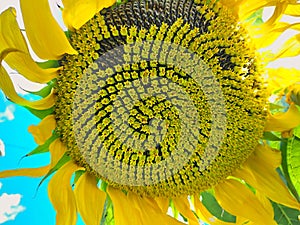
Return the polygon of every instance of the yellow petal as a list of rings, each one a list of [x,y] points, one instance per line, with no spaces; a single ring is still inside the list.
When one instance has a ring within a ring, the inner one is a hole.
[[[107,192],[111,198],[114,206],[114,216],[116,225],[123,225],[127,224],[134,225],[151,225],[156,224],[179,225],[184,225],[184,224],[169,216],[162,212],[160,208],[154,200],[150,198],[143,198],[137,195],[130,192],[126,195],[121,191],[117,189],[111,188],[113,187],[108,187]]]
[[[298,35],[295,35],[286,41],[281,48],[281,50],[275,55],[274,60],[280,58],[289,57],[298,56],[300,53],[300,34],[296,34]]]
[[[87,173],[84,173],[78,180],[76,184],[74,192],[78,209],[81,216],[83,220],[86,225],[99,225],[101,221],[104,205],[106,198],[106,194],[100,190],[97,186],[97,182],[95,177]]]
[[[31,46],[34,51],[40,58],[45,59],[59,59],[66,53],[71,54],[75,54],[77,53],[71,46],[68,40],[63,31],[52,16],[49,5],[48,0],[20,0],[20,4],[22,12],[26,33],[29,40]]]
[[[235,180],[229,179],[217,185],[214,189],[216,198],[219,203],[225,210],[234,215],[249,219],[251,221],[258,224],[278,225],[273,219],[273,215],[268,214],[268,212],[253,193],[246,186]]]
[[[278,113],[274,115],[272,115],[270,114],[267,120],[265,127],[265,131],[277,131],[281,132],[290,130],[300,125],[300,112],[293,102],[289,108],[287,112],[283,113]]]
[[[147,225],[159,224],[180,225],[184,225],[184,224],[166,214],[162,212],[158,205],[150,198],[145,198],[139,197],[139,196],[132,193],[128,193],[129,200],[132,200],[137,209],[139,210],[141,215],[141,219],[142,219],[140,224]],[[147,203],[152,202],[152,205]]]
[[[286,68],[280,67],[280,68],[273,69],[275,68],[267,68],[268,82],[268,89],[272,92],[279,89],[288,87],[289,86],[299,81],[300,81],[300,70],[293,68]]]
[[[56,225],[75,225],[77,220],[76,205],[74,194],[72,188],[70,184],[70,180],[72,176],[75,171],[79,170],[79,167],[71,161],[69,161],[54,174],[48,185],[48,192],[49,198],[56,212]]]
[[[169,199],[164,197],[156,197],[155,200],[158,205],[163,213],[167,213],[167,212],[169,205]]]
[[[15,103],[22,106],[26,106],[34,109],[41,110],[48,109],[54,106],[55,102],[54,95],[52,92],[46,97],[40,100],[34,101],[32,102],[25,99],[21,97],[17,94],[15,90],[12,82],[9,76],[5,70],[1,65],[0,68],[0,88],[9,99]]]
[[[18,24],[16,20],[16,12],[14,8],[9,8],[0,14],[0,43],[1,43],[0,47],[1,53],[4,49],[9,48],[14,48],[19,50],[19,51],[28,53],[29,52],[25,39],[20,30]]]
[[[239,18],[242,20],[246,19],[248,17],[253,13],[262,8],[268,6],[274,6],[279,2],[276,0],[260,0],[262,1],[254,0],[245,0],[240,3],[239,14]]]
[[[240,5],[245,1],[241,0],[220,0],[219,2],[228,9],[232,12],[232,14],[236,16],[237,18],[239,15],[239,9]]]
[[[31,81],[44,84],[47,83],[58,76],[58,70],[62,68],[61,67],[57,68],[41,69],[32,59],[30,55],[22,52],[15,52],[13,53],[8,55],[5,59],[5,60],[9,66],[17,71],[21,74],[26,78]]]
[[[123,225],[127,224],[134,225],[140,225],[141,223],[141,217],[140,213],[135,207],[132,201],[120,190],[108,186],[107,188],[107,192],[109,195],[113,203],[114,209],[114,215],[115,225]]]
[[[262,204],[267,211],[269,215],[273,217],[274,219],[274,210],[272,205],[268,198],[263,194],[259,191],[257,189],[255,194],[258,199]]]
[[[236,171],[234,175],[235,176],[244,180],[256,189],[261,193],[274,201],[292,208],[300,209],[300,205],[291,195],[275,169],[280,165],[281,157],[281,151],[273,150],[267,146],[260,145],[244,164],[242,168]]]
[[[78,29],[94,16],[97,13],[104,8],[110,7],[114,4],[116,0],[101,0],[103,1],[95,0],[76,1],[70,0],[63,0],[64,7],[63,12],[63,16],[64,22],[67,26],[70,29],[74,29],[72,28]]]
[[[46,175],[49,170],[50,170],[50,166],[48,165],[49,166],[45,166],[37,168],[25,168],[12,170],[0,171],[0,178],[3,178],[17,176],[37,177],[40,177]]]
[[[197,196],[194,196],[192,199],[192,201],[194,205],[196,213],[199,218],[206,223],[213,225],[233,225],[233,223],[225,222],[218,219],[210,213]],[[238,224],[240,223],[235,223]]]
[[[286,15],[295,16],[300,16],[300,5],[299,3],[297,4],[289,4],[286,9],[285,12]]]
[[[256,26],[252,26],[253,30],[250,30],[250,31],[254,37],[253,40],[255,43],[257,48],[264,48],[273,44],[279,37],[284,32],[289,29],[298,29],[300,28],[300,24],[291,24],[282,22],[279,22],[275,23],[271,23],[270,25],[265,23],[258,27]],[[276,60],[274,59],[270,59],[271,62],[271,60]]]
[[[66,146],[62,143],[60,139],[59,138],[55,140],[49,145],[49,149],[51,156],[51,162],[50,164],[52,169],[54,167],[65,153],[67,150]]]
[[[18,26],[15,16],[15,12],[13,8],[9,8],[0,15],[0,53],[6,49],[10,48],[17,49],[17,51],[12,52],[5,57],[5,60],[11,68],[16,70],[25,77],[33,82],[44,83],[48,82],[57,76],[57,72],[60,68],[42,69],[34,62],[29,53],[26,42],[23,35]]]
[[[198,225],[199,223],[197,218],[191,210],[190,205],[188,201],[187,196],[183,197],[177,198],[174,198],[172,199],[174,203],[175,208],[186,218],[188,219],[188,224],[191,225]]]
[[[56,126],[55,118],[53,114],[47,116],[37,125],[38,126],[32,125],[28,127],[28,131],[33,135],[35,142],[39,145],[40,145],[44,144],[46,140],[50,138],[52,135],[52,133]]]

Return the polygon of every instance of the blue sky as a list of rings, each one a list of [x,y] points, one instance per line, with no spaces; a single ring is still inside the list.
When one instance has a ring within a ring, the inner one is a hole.
[[[41,179],[39,178],[14,177],[10,178],[0,179],[0,205],[3,211],[3,208],[10,208],[6,212],[0,212],[0,224],[9,225],[25,225],[24,220],[27,224],[34,225],[38,225],[42,224],[47,225],[55,225],[55,213],[48,198],[47,189],[48,179],[43,183],[37,191],[37,187]],[[49,154],[47,153],[37,155],[20,160],[24,155],[36,147],[36,145],[31,135],[27,130],[28,126],[34,124],[38,124],[39,120],[25,109],[12,103],[6,99],[0,90],[0,138],[3,142],[5,146],[5,156],[0,157],[0,170],[28,167],[35,167],[45,165],[49,163]],[[15,214],[16,216],[14,220],[8,220],[3,223],[4,220]],[[20,199],[19,204],[15,206],[17,199]],[[83,224],[80,220],[77,224]],[[8,216],[4,214],[8,212]]]
[[[0,125],[0,136],[5,146],[5,156],[0,158],[0,170],[27,167],[35,167],[41,165],[45,165],[49,163],[49,157],[48,153],[31,157],[25,158],[19,163],[20,158],[36,147],[33,138],[27,130],[27,127],[32,124],[37,124],[39,120],[28,112],[27,110],[12,103],[6,100],[2,92],[0,92],[0,110],[2,117]],[[32,225],[41,225],[41,219],[43,224],[55,224],[55,213],[48,199],[47,192],[47,181],[36,191],[40,179],[21,177],[16,177],[14,178],[10,178],[0,179],[0,183],[2,183],[0,191],[0,196],[7,192],[8,195],[17,194],[22,195],[20,204],[25,210],[17,214],[15,220],[5,222],[4,225],[24,225],[24,221]],[[7,108],[11,110],[11,116],[13,117],[8,118],[3,115]],[[4,204],[10,204],[8,200]],[[17,212],[16,206],[14,206]]]

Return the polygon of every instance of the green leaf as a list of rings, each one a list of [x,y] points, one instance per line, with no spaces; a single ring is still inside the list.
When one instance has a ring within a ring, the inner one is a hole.
[[[49,61],[41,62],[37,62],[38,66],[42,68],[42,69],[55,68],[59,67],[60,66],[58,61],[56,60],[47,60]]]
[[[210,211],[210,213],[219,219],[226,222],[235,222],[236,220],[235,216],[232,215],[224,210],[218,203],[213,195],[209,192],[202,192],[201,194],[202,198],[202,202],[206,208]]]
[[[296,128],[293,130],[294,137],[295,136],[299,138],[300,138],[300,126]]]
[[[287,140],[289,141],[286,142],[281,142],[280,147],[280,149],[282,153],[282,163],[281,165],[285,180],[289,189],[294,196],[299,202],[299,194],[298,196],[299,190],[299,185],[298,188],[298,192],[294,184],[294,183],[298,183],[298,185],[300,184],[296,181],[299,179],[295,179],[295,175],[298,173],[299,175],[299,167],[298,165],[298,169],[293,167],[297,165],[298,164],[299,166],[299,159],[293,157],[297,155],[298,155],[300,150],[297,146],[300,144],[298,143],[299,139],[300,138],[294,137]],[[294,139],[297,138],[296,142],[295,143]]]
[[[299,210],[293,209],[287,207],[274,202],[272,202],[272,207],[273,205],[275,215],[275,219],[278,224],[279,225],[298,225],[300,224],[299,217],[300,213]]]
[[[52,133],[54,134],[48,139],[46,141],[43,145],[40,145],[30,152],[31,153],[26,154],[26,156],[25,157],[37,154],[44,153],[49,151],[49,147],[52,142],[59,137],[56,133]]]
[[[289,139],[287,148],[286,157],[287,164],[287,168],[289,175],[291,181],[295,189],[296,193],[293,193],[298,200],[300,200],[299,198],[300,188],[300,178],[299,180],[300,174],[300,138],[296,136],[292,137],[294,138]],[[294,130],[299,130],[299,127],[296,129]],[[296,131],[296,133],[298,132],[300,131]]]

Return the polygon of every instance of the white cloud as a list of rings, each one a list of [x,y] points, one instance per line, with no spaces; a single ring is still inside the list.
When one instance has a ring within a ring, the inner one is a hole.
[[[0,224],[1,224],[10,220],[14,220],[19,213],[25,210],[25,207],[21,206],[20,203],[22,196],[19,194],[12,194],[2,193],[4,194],[0,195]],[[2,186],[2,183],[0,183],[0,190]]]
[[[15,107],[14,105],[8,105],[5,110],[4,112],[0,112],[0,123],[5,121],[6,120],[12,120],[14,119],[14,115]]]
[[[4,143],[0,138],[0,156],[5,156],[5,147]],[[2,186],[2,185],[0,182],[0,190]]]

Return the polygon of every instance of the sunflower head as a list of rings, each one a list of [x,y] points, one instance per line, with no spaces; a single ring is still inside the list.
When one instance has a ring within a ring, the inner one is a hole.
[[[114,8],[103,10],[79,29],[71,33],[70,42],[79,55],[67,55],[59,62],[63,68],[57,80],[56,92],[57,96],[55,112],[57,123],[57,129],[75,161],[99,178],[118,188],[143,195],[168,197],[194,193],[211,188],[229,175],[245,161],[254,150],[263,131],[266,117],[266,93],[262,79],[259,63],[245,30],[235,18],[217,4],[207,4],[201,1],[185,1],[159,1],[132,1]],[[176,3],[177,10],[173,12]]]
[[[30,81],[46,84],[44,88],[34,93],[42,98],[33,102],[23,98],[16,93],[10,78],[1,64],[0,71],[0,87],[11,101],[25,107],[42,119],[39,125],[28,127],[38,146],[26,156],[49,151],[51,156],[50,164],[41,168],[12,170],[0,172],[0,177],[24,175],[36,177],[44,176],[42,182],[52,174],[48,189],[49,197],[57,213],[57,225],[76,225],[77,211],[87,225],[93,225],[105,223],[142,225],[163,224],[183,225],[177,220],[179,214],[190,224],[199,224],[199,219],[212,224],[262,224],[275,225],[278,213],[275,207],[285,210],[280,204],[299,210],[300,206],[291,193],[297,198],[294,176],[287,173],[298,166],[298,162],[289,162],[300,136],[293,129],[300,124],[299,95],[299,71],[295,69],[276,69],[264,68],[269,62],[278,58],[299,54],[299,35],[293,36],[277,54],[271,54],[271,58],[259,57],[258,50],[274,42],[282,31],[292,28],[298,29],[298,25],[279,22],[281,15],[297,15],[299,4],[294,1],[262,1],[150,0],[133,0],[115,4],[114,0],[99,1],[95,0],[78,1],[64,0],[62,14],[68,32],[63,32],[51,15],[48,0],[21,0],[20,3],[27,37],[35,53],[41,58],[49,61],[36,63],[31,57],[24,37],[16,21],[14,9],[9,9],[0,14],[0,58]],[[260,9],[275,4],[275,11],[269,20],[263,22]],[[271,148],[277,146],[284,155],[282,166],[287,186],[276,171],[281,164],[281,152]],[[271,93],[281,101],[269,103]],[[174,213],[173,218],[167,215],[169,206]],[[38,19],[35,13],[44,8]],[[282,144],[273,144],[274,139]]]

